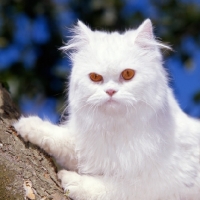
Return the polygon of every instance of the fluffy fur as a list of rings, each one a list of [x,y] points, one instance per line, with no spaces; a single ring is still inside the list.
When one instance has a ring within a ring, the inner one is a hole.
[[[57,126],[33,116],[26,118],[22,117],[14,126],[20,135],[25,139],[39,146],[56,158],[57,162],[65,169],[57,173],[65,191],[69,192],[68,196],[76,200],[200,200],[200,165],[199,161],[200,155],[199,143],[200,133],[200,122],[185,115],[177,103],[171,90],[168,85],[167,75],[164,69],[160,48],[168,48],[167,46],[156,41],[153,34],[151,21],[147,19],[135,30],[130,30],[123,33],[113,32],[93,31],[79,21],[73,30],[73,35],[71,39],[62,49],[69,54],[73,65],[70,80],[69,89],[68,108],[69,116],[68,120]],[[136,72],[134,78],[128,81],[122,79],[121,72],[126,69],[132,69]],[[103,81],[98,83],[90,80],[89,75],[92,71],[103,76]],[[110,89],[115,90],[115,94],[111,97],[105,92]]]

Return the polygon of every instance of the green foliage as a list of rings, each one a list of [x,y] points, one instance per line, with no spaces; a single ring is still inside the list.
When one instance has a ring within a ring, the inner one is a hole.
[[[200,91],[198,91],[194,96],[194,102],[196,103],[200,103]]]
[[[0,83],[6,90],[10,92],[9,90],[9,86],[7,82],[2,82],[4,81],[0,82]]]

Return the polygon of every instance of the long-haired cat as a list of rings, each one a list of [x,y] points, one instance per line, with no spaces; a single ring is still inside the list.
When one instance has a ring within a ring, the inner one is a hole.
[[[13,125],[25,141],[29,141],[37,145],[53,156],[64,169],[59,172],[58,176],[64,189],[72,199],[77,200],[200,200],[200,141],[200,122],[184,114],[175,99],[172,91],[168,85],[167,73],[163,67],[163,62],[160,48],[168,48],[167,46],[157,41],[154,36],[151,22],[148,18],[136,30],[129,30],[123,33],[114,32],[94,31],[79,21],[73,30],[72,39],[61,49],[69,55],[73,65],[70,78],[68,104],[68,120],[59,125],[54,125],[35,116],[23,117]]]

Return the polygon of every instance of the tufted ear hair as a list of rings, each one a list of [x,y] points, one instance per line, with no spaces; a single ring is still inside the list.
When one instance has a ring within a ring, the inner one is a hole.
[[[76,50],[80,49],[80,48],[88,43],[89,43],[90,39],[92,36],[92,30],[81,21],[79,19],[77,23],[72,29],[69,29],[72,35],[69,38],[68,36],[69,40],[67,43],[64,43],[64,46],[59,49],[63,51],[66,53],[69,50]]]
[[[136,44],[141,47],[141,48],[146,49],[152,48],[158,46],[159,48],[163,48],[170,49],[170,50],[172,49],[168,46],[157,41],[156,40],[154,36],[152,23],[150,19],[146,19],[138,28],[136,31],[135,44]]]
[[[76,28],[77,27],[81,33],[87,35],[88,37],[90,33],[91,35],[91,31],[92,32],[90,28],[83,23],[82,21],[78,20]]]

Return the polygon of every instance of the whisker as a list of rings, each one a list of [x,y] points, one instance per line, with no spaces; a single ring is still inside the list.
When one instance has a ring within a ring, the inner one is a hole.
[[[148,101],[144,100],[140,99],[141,102],[143,102],[153,110],[156,116],[156,121],[158,121],[158,118],[156,110],[148,103],[146,102]]]

